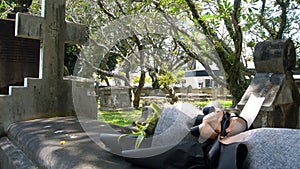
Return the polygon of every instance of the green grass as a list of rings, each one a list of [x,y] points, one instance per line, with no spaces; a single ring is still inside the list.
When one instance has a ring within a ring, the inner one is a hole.
[[[191,102],[191,104],[199,108],[199,107],[202,108],[207,105],[210,101],[200,101],[202,102],[198,101],[194,101],[196,102]],[[231,107],[232,105],[232,101],[230,100],[216,100],[216,102],[219,102],[222,106],[223,107]]]
[[[99,121],[103,121],[110,124],[113,124],[121,126],[127,126],[132,125],[133,122],[137,120],[141,117],[141,110],[134,110],[130,111],[116,111],[112,112],[104,111],[99,111],[98,114],[98,119]],[[215,101],[220,102],[223,107],[228,107],[232,106],[232,101],[228,100],[217,100]],[[205,102],[201,102],[199,101],[197,102],[191,102],[191,104],[199,108],[202,108],[209,103],[209,101]]]
[[[141,114],[141,110],[135,110],[131,111],[116,111],[112,112],[104,111],[99,111],[98,115],[98,119],[99,121],[103,121],[110,124],[113,124],[121,126],[125,126],[132,125],[132,123],[140,118]]]

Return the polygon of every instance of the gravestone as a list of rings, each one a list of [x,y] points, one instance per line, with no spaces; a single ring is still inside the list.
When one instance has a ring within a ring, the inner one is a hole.
[[[296,55],[294,46],[292,41],[290,39],[286,40],[275,40],[265,41],[257,44],[254,53],[254,59],[256,74],[237,106],[241,109],[244,107],[251,94],[252,94],[258,97],[265,97],[265,100],[259,113],[258,116],[254,122],[254,127],[277,127],[300,128],[299,123],[299,113],[300,95],[297,87],[294,81],[292,71],[295,66],[296,60]]]
[[[25,77],[30,77],[37,78],[39,75],[39,61],[40,41],[38,40],[19,38],[14,36],[15,24],[15,20],[9,19],[0,19],[0,94],[8,94],[9,86],[23,86]]]
[[[195,119],[195,117],[201,113],[197,108],[192,105],[188,103],[178,103],[174,106],[169,106],[165,108],[164,109],[156,126],[152,142],[152,147],[157,147],[169,145],[175,145],[185,140],[195,140],[195,137],[190,134],[190,130],[194,123]]]
[[[100,101],[100,110],[109,111],[116,111],[131,110],[133,109],[131,103],[130,92],[130,88],[125,86],[111,86],[109,87],[104,87],[99,89]]]
[[[0,136],[4,135],[8,126],[12,123],[31,119],[75,115],[75,111],[78,115],[77,109],[82,113],[90,113],[93,118],[97,118],[97,105],[94,96],[89,97],[85,88],[81,88],[80,82],[73,82],[69,80],[64,80],[63,76],[64,68],[64,49],[65,43],[84,44],[88,36],[88,35],[86,26],[72,23],[67,23],[65,20],[65,0],[42,0],[42,16],[35,16],[21,13],[17,13],[16,18],[16,28],[15,34],[17,37],[41,40],[39,75],[39,79],[33,78],[25,78],[24,82],[24,86],[9,86],[9,95],[5,96],[1,95],[0,98]],[[83,104],[87,102],[91,103],[88,106]],[[85,102],[80,102],[80,99],[85,100]]]
[[[42,16],[40,17],[21,13],[17,13],[16,18],[16,31],[15,33],[17,37],[36,39],[42,40],[42,51],[40,56],[42,61],[40,68],[41,68],[40,72],[39,77],[45,79],[56,79],[63,80],[64,64],[64,49],[65,43],[76,43],[81,44],[87,41],[87,30],[86,26],[72,23],[67,23],[65,20],[65,1],[61,0],[49,1],[43,0],[42,7]]]
[[[247,131],[240,134],[232,137],[232,139],[240,140],[238,141],[242,144],[245,144],[248,150],[247,158],[245,160],[243,168],[255,169],[262,168],[276,168],[280,169],[284,168],[289,169],[295,169],[299,168],[300,164],[299,151],[300,146],[299,142],[300,138],[300,130],[296,129],[269,128],[260,128]],[[226,153],[220,155],[220,159],[222,156],[226,156]],[[226,148],[222,151],[226,152]],[[226,165],[221,167],[226,168]],[[235,139],[239,137],[242,139]]]

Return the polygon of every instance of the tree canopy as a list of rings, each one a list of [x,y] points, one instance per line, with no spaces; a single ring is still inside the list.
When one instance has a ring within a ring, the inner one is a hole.
[[[253,49],[257,42],[270,39],[282,39],[291,38],[294,42],[298,54],[300,41],[299,26],[300,0],[191,0],[72,0],[67,0],[67,14],[66,19],[71,22],[81,23],[89,26],[90,34],[90,46],[86,47],[87,51],[81,52],[85,55],[81,59],[89,61],[99,74],[104,79],[108,77],[116,77],[123,80],[125,84],[130,85],[129,72],[140,72],[140,82],[135,92],[139,93],[144,84],[146,72],[160,69],[169,71],[164,74],[168,76],[172,72],[192,59],[199,61],[206,69],[209,75],[219,84],[228,88],[234,99],[234,105],[239,101],[248,85],[253,73],[247,69],[247,63],[252,60]],[[14,5],[12,0],[2,0],[0,8],[2,18]],[[34,0],[30,8],[31,13],[40,13],[39,0]],[[210,67],[211,62],[215,63],[220,70],[224,70],[221,77],[213,72]]]

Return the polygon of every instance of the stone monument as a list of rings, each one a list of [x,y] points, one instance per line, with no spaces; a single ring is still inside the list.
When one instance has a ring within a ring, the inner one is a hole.
[[[91,138],[100,131],[99,128],[104,130],[111,127],[103,127],[104,124],[96,120],[97,114],[97,105],[95,95],[93,95],[95,89],[94,82],[84,78],[74,77],[63,77],[64,57],[64,43],[84,43],[87,37],[87,30],[85,26],[65,22],[65,0],[43,0],[42,7],[42,17],[18,13],[16,16],[16,35],[19,37],[30,38],[41,40],[42,44],[40,54],[39,78],[25,78],[24,82],[24,86],[10,86],[8,95],[0,95],[0,168],[24,168],[28,169],[43,168],[55,168],[64,169],[75,168],[98,169],[102,168],[109,169],[122,168],[127,169],[138,168],[134,167],[117,157],[111,155],[103,151]],[[95,132],[88,132],[83,127],[91,127]]]
[[[254,123],[254,127],[276,127],[299,128],[299,114],[300,94],[292,76],[296,61],[296,55],[293,43],[290,39],[285,40],[271,40],[258,43],[255,48],[254,55],[254,59],[256,74],[238,105],[241,110],[246,103],[250,95],[253,94],[258,97],[265,97],[265,100],[259,113]]]
[[[100,101],[100,110],[109,111],[115,111],[132,110],[133,108],[131,104],[130,92],[130,88],[125,86],[111,86],[109,87],[104,87],[99,89]]]
[[[87,93],[86,89],[74,86],[70,80],[64,80],[63,76],[64,68],[64,49],[65,43],[83,44],[87,40],[88,34],[86,26],[72,23],[67,23],[65,20],[65,0],[42,0],[42,17],[21,13],[16,13],[16,25],[15,34],[17,37],[41,40],[39,75],[39,79],[35,78],[25,78],[24,82],[24,86],[9,86],[9,95],[4,96],[0,95],[0,137],[6,133],[7,126],[17,121],[23,121],[31,119],[62,116],[75,115],[77,105],[81,113],[91,113],[95,119],[97,116],[97,106],[95,97],[87,97]],[[86,103],[90,103],[95,105],[83,105]],[[84,100],[84,102],[80,102],[79,99]]]

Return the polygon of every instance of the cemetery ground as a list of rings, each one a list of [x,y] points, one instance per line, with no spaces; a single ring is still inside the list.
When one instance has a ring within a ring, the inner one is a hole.
[[[43,40],[40,51],[39,78],[25,78],[23,86],[10,86],[8,95],[1,95],[0,100],[0,169],[33,169],[38,168],[73,169],[114,169],[118,168],[127,169],[137,169],[136,163],[146,168],[169,168],[176,164],[175,168],[189,168],[181,164],[194,164],[198,162],[203,165],[205,161],[203,154],[211,152],[215,149],[209,149],[209,152],[202,152],[202,146],[197,142],[199,137],[192,136],[191,129],[196,120],[192,120],[199,115],[203,117],[195,106],[167,107],[161,113],[153,132],[154,136],[146,147],[141,144],[140,149],[136,149],[131,143],[130,147],[123,147],[122,143],[126,143],[126,137],[119,142],[120,133],[112,127],[126,126],[133,123],[129,120],[125,120],[124,116],[133,120],[140,116],[140,111],[98,113],[95,95],[90,91],[95,89],[93,83],[83,81],[79,79],[67,79],[63,77],[64,63],[64,49],[65,43],[84,44],[88,36],[87,26],[65,22],[65,9],[66,5],[64,0],[42,0],[42,16],[34,16],[20,13],[16,14],[16,37]],[[300,143],[299,120],[299,112],[300,94],[292,76],[292,70],[295,66],[296,54],[292,40],[274,40],[256,44],[254,55],[256,74],[237,106],[243,112],[251,102],[248,114],[256,123],[257,129],[246,131],[228,138],[238,140],[237,144],[223,145],[223,152],[217,153],[218,160],[209,159],[212,163],[216,163],[222,168],[227,168],[228,162],[238,165],[238,160],[243,167],[256,169],[261,168],[299,168],[300,164],[299,155]],[[100,102],[109,106],[128,108],[129,98],[129,92],[124,87],[111,89],[104,95],[108,102]],[[224,124],[219,118],[225,114],[214,111],[209,115],[219,115],[217,120],[213,121],[216,126],[210,128],[215,129]],[[166,147],[171,149],[167,152],[145,157],[140,154],[161,150]],[[244,151],[232,151],[227,148],[231,146],[242,145]],[[264,102],[256,105],[253,95]],[[117,125],[108,125],[96,119],[104,120]],[[221,136],[221,130],[212,130],[217,136]],[[227,159],[229,153],[233,153],[237,158]],[[139,157],[131,158],[128,163],[121,157]],[[105,146],[110,147],[111,153],[104,150]],[[202,103],[197,102],[192,104],[202,107]],[[112,148],[117,149],[119,154],[115,155]],[[220,141],[214,137],[216,144]],[[200,128],[201,122],[195,125]],[[244,122],[242,127],[249,126]],[[99,144],[103,138],[101,147]],[[192,145],[188,147],[180,145]]]
[[[141,117],[142,110],[141,108],[132,110],[126,111],[108,111],[100,110],[100,103],[98,106],[98,120],[101,121],[111,124],[117,125],[120,126],[129,126],[131,125],[137,120]],[[199,109],[201,109],[207,105],[211,101],[190,101],[192,102],[188,102],[193,105]],[[232,101],[230,100],[216,100],[216,102],[219,102],[222,106],[223,107],[231,107],[232,105]],[[140,103],[141,107],[144,103],[142,100]]]

